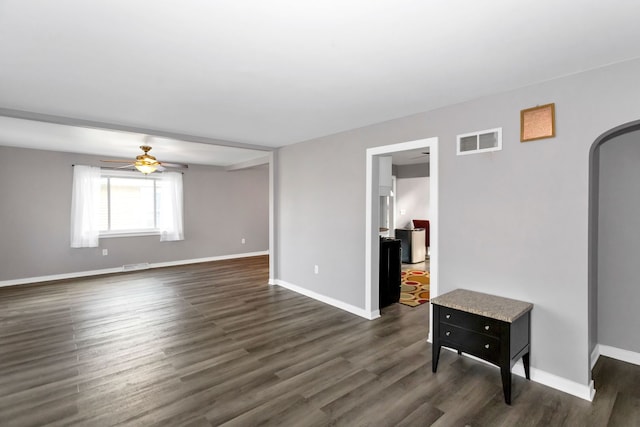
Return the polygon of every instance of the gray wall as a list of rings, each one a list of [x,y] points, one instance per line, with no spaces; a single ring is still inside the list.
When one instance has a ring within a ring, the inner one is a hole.
[[[584,385],[590,381],[589,351],[588,222],[589,174],[589,150],[594,141],[607,130],[640,117],[640,86],[636,84],[640,69],[640,61],[632,61],[444,108],[281,148],[277,173],[277,247],[278,279],[361,308],[365,308],[365,148],[437,136],[440,142],[439,165],[439,291],[443,293],[459,287],[530,301],[535,304],[532,316],[532,367]],[[523,144],[519,140],[519,110],[552,102],[556,103],[557,137]],[[456,134],[496,127],[503,127],[503,151],[475,155],[455,156]],[[320,275],[312,275],[313,264],[320,264]]]
[[[396,222],[397,228],[413,228],[412,219],[430,219],[430,185],[428,177],[418,177],[416,178],[396,178],[396,207],[397,213]],[[405,211],[404,215],[400,212]]]
[[[598,233],[598,343],[607,345],[630,351],[640,352],[640,313],[637,306],[640,301],[640,276],[637,266],[637,256],[640,252],[640,167],[640,131],[636,131],[608,140],[600,146],[599,212]]]
[[[0,146],[0,281],[120,267],[125,264],[168,262],[268,250],[268,167],[229,172],[213,167],[191,166],[184,173],[184,203],[185,241],[160,243],[158,236],[101,239],[99,248],[70,249],[69,242],[72,164],[88,164],[99,165],[99,157]],[[109,256],[101,256],[103,247],[108,249]],[[246,238],[246,244],[241,244],[241,238]]]

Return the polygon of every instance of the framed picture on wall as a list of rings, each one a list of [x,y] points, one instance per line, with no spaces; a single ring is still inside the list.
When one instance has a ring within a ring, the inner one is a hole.
[[[547,138],[555,137],[555,104],[553,103],[521,110],[521,142],[525,142]]]

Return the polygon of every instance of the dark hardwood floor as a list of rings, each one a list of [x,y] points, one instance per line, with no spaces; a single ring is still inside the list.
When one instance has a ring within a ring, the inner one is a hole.
[[[65,425],[94,426],[129,425],[208,426],[212,425],[345,426],[607,426],[640,426],[640,367],[601,357],[594,372],[598,393],[593,404],[515,376],[512,406],[504,405],[499,371],[495,368],[443,350],[437,375],[431,372],[431,347],[427,342],[429,305],[414,308],[395,304],[383,310],[383,317],[371,322],[279,287],[267,286],[268,258],[258,257],[32,285],[0,288],[0,426]]]

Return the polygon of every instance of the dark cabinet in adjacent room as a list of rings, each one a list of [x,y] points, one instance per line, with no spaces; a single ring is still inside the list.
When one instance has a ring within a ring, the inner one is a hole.
[[[382,308],[399,301],[401,285],[401,241],[396,239],[380,237],[380,254],[379,277],[379,307]]]

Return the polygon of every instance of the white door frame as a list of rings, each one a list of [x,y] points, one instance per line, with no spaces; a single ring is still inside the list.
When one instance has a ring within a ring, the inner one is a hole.
[[[396,152],[425,148],[429,148],[430,154],[430,246],[430,296],[434,297],[438,295],[438,203],[438,137],[424,139],[370,148],[366,150],[366,193],[365,246],[365,311],[370,319],[374,319],[380,316],[379,304],[378,299],[374,297],[374,286],[378,287],[378,270],[379,250],[378,240],[379,230],[378,224],[373,222],[374,212],[373,201],[378,199],[379,195],[377,169],[374,183],[374,159],[378,156]]]
[[[275,186],[276,173],[275,175],[276,161],[274,153],[273,151],[268,153],[269,159],[269,273],[268,284],[273,285],[277,284],[276,280],[279,275],[275,273],[277,264],[276,261],[277,251],[276,253],[275,229],[276,225],[275,220],[276,213],[275,206]]]

